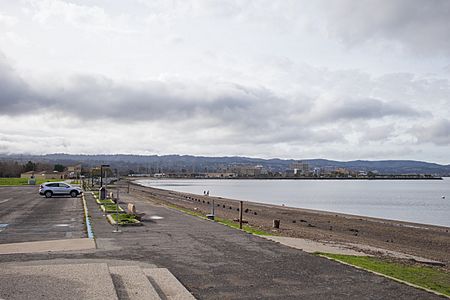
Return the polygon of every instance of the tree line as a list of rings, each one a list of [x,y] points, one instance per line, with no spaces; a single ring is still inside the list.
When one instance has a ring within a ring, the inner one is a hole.
[[[8,178],[20,177],[21,173],[31,171],[41,172],[42,171],[56,171],[60,172],[64,171],[65,167],[60,164],[51,164],[43,162],[35,162],[29,161],[25,164],[21,164],[16,161],[0,161],[0,177],[10,177]]]

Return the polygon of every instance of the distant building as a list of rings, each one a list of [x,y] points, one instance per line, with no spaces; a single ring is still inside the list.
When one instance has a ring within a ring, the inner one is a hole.
[[[30,171],[21,174],[21,178],[25,178],[30,179],[32,178],[45,180],[50,179],[66,179],[67,177],[65,172],[49,171],[39,171],[41,172],[34,171]]]
[[[261,165],[252,166],[248,165],[241,165],[239,166],[235,166],[231,168],[232,172],[237,174],[240,177],[254,177],[262,175],[266,175],[268,174],[268,170]]]
[[[293,174],[299,176],[297,175],[307,176],[310,174],[309,165],[308,163],[305,163],[301,161],[297,161],[299,162],[295,162],[290,165],[289,170],[291,170]],[[289,173],[291,173],[290,171]]]
[[[237,174],[233,172],[209,172],[205,174],[206,179],[207,178],[233,178],[237,177]]]
[[[77,178],[81,173],[82,169],[81,164],[79,164],[72,166],[68,166],[66,169],[67,177],[70,178]]]

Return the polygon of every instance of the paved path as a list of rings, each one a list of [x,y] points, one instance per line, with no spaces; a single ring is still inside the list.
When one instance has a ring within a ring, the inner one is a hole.
[[[110,255],[132,256],[136,259],[151,261],[161,267],[168,268],[198,299],[393,299],[432,299],[436,296],[396,282],[322,258],[252,235],[228,227],[156,205],[142,199],[129,197],[125,194],[122,200],[134,202],[138,210],[146,213],[145,226],[124,228],[122,234],[112,233],[111,227],[105,227],[98,222],[94,222],[94,229],[98,238],[98,246],[106,250],[110,249]],[[105,244],[101,237],[108,238]]]
[[[178,211],[155,205],[143,199],[132,198],[122,193],[122,200],[134,202],[138,210],[146,213],[144,221],[145,226],[121,228],[122,233],[113,233],[113,227],[107,223],[94,201],[92,196],[88,195],[87,200],[97,244],[97,250],[77,253],[41,253],[14,255],[0,255],[0,263],[11,263],[23,261],[70,259],[75,261],[82,260],[124,260],[156,265],[157,267],[168,268],[197,299],[441,299],[434,295],[387,279],[379,276],[322,258],[252,235],[209,221],[190,216]]]
[[[83,214],[81,198],[60,197],[48,198],[44,198],[38,194],[38,186],[34,187],[0,187],[0,225],[0,244],[11,243],[49,240],[86,237],[83,222]]]

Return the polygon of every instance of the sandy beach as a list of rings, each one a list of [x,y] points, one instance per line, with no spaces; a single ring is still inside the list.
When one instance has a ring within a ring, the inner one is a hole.
[[[301,238],[313,241],[343,244],[350,248],[354,248],[359,251],[374,255],[384,255],[389,252],[397,252],[420,257],[445,263],[445,269],[450,270],[450,228],[444,227],[358,216],[329,212],[295,208],[244,201],[243,210],[243,219],[250,225],[280,236]],[[225,198],[190,194],[145,187],[132,183],[130,183],[130,195],[140,196],[157,203],[169,203],[206,214],[211,212],[211,208],[214,200],[215,215],[222,218],[238,220],[239,216],[239,201]],[[274,229],[272,225],[274,219],[280,220],[280,229]]]

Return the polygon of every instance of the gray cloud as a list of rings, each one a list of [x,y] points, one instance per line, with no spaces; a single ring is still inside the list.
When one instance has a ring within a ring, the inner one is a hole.
[[[393,42],[419,53],[450,54],[450,7],[450,2],[446,0],[392,0],[388,1],[366,0],[359,1],[349,0],[339,1],[325,1],[326,20],[329,32],[347,44],[351,45],[363,43],[368,41],[379,40]]]
[[[36,107],[43,99],[32,91],[26,82],[19,77],[11,66],[7,63],[6,58],[0,51],[0,105],[1,109],[0,114],[20,114],[35,109]]]
[[[214,82],[149,81],[119,83],[106,77],[89,75],[79,75],[47,85],[36,83],[30,83],[20,77],[3,57],[0,64],[0,86],[4,92],[0,96],[0,115],[19,116],[38,115],[44,113],[74,118],[84,121],[103,121],[107,124],[153,123],[160,127],[165,124],[178,134],[186,132],[189,136],[195,131],[202,131],[201,136],[217,144],[254,145],[266,146],[277,144],[300,145],[331,144],[348,144],[347,135],[357,132],[371,140],[381,139],[380,132],[366,132],[368,127],[360,126],[344,126],[358,120],[358,124],[388,117],[404,118],[420,117],[421,113],[408,106],[373,98],[334,97],[339,101],[332,102],[321,100],[319,95],[315,98],[302,95],[278,96],[275,92],[263,87],[251,87],[232,83]],[[332,123],[337,123],[338,128],[334,128]],[[202,132],[206,128],[211,132]]]
[[[362,99],[351,99],[344,101],[340,100],[336,102],[320,108],[315,117],[316,121],[321,122],[334,122],[339,120],[374,119],[378,119],[389,116],[409,117],[421,115],[420,113],[409,107],[403,105],[392,103],[387,103],[378,99],[368,98],[364,98]]]
[[[416,137],[419,143],[431,143],[442,146],[450,145],[450,120],[445,119],[441,119],[434,122],[428,126],[416,126],[409,132]]]

